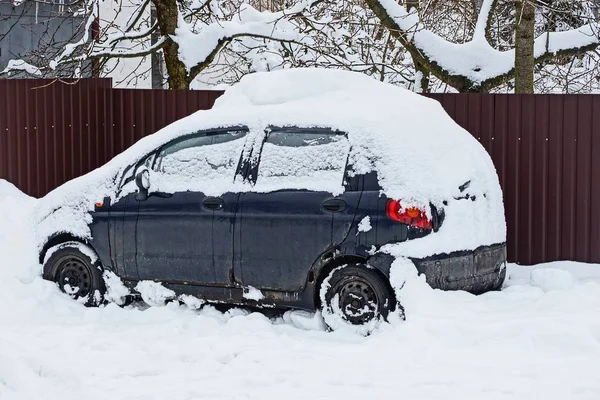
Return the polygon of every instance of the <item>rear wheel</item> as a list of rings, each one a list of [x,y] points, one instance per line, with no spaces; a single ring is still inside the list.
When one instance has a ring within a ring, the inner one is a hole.
[[[381,322],[386,319],[390,311],[395,310],[396,302],[394,294],[385,278],[377,271],[360,264],[350,264],[335,268],[323,282],[320,290],[323,317],[326,324],[333,330],[351,330],[364,335],[370,334]]]
[[[92,260],[90,254],[94,253],[90,247],[78,242],[67,242],[56,246],[48,250],[49,257],[47,256],[44,265],[44,279],[56,282],[62,292],[68,294],[70,297],[83,303],[87,306],[96,306],[102,303],[106,289],[103,281],[101,268],[97,260]]]

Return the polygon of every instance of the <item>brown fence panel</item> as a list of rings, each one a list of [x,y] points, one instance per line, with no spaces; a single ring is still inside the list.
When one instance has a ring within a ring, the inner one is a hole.
[[[50,80],[10,79],[0,79],[0,178],[9,180],[29,195],[39,197],[68,180],[83,174],[102,164],[111,157],[114,151],[111,135],[106,135],[105,124],[110,124],[111,112],[109,105],[111,79],[82,80],[78,82],[62,83]]]
[[[507,222],[509,259],[524,264],[530,264],[565,259],[600,263],[600,180],[592,177],[600,177],[600,95],[551,95],[431,94],[457,122],[477,138],[490,154],[495,165],[503,188]]]
[[[161,90],[113,89],[113,128],[116,135],[115,141],[117,154],[124,150],[143,137],[155,132],[175,121],[189,115],[198,110],[206,110],[212,108],[215,101],[224,92],[220,91],[183,91]]]

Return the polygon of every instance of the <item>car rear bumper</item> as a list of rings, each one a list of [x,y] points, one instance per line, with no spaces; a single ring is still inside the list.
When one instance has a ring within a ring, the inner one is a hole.
[[[437,255],[423,259],[412,259],[418,271],[426,276],[426,280],[431,287],[446,290],[464,290],[476,294],[500,289],[506,275],[506,243],[481,247],[473,251],[462,251],[449,254]]]

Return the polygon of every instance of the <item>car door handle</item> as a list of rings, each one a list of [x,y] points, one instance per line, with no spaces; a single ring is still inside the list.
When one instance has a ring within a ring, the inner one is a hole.
[[[345,210],[347,205],[345,201],[341,199],[329,199],[322,203],[322,207],[324,211],[331,212],[341,212]]]
[[[207,198],[202,203],[204,208],[213,211],[220,210],[223,208],[224,204],[223,200],[220,198]]]

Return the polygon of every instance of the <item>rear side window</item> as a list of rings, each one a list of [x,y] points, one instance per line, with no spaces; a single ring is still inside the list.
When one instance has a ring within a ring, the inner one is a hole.
[[[281,132],[274,131],[269,133],[262,149],[256,182],[255,190],[262,191],[269,191],[285,189],[304,189],[316,191],[325,191],[338,193],[343,191],[343,180],[350,146],[346,137],[339,134],[315,132],[316,133],[294,132],[285,131]]]
[[[214,188],[233,183],[244,144],[246,132],[242,131],[230,131],[213,134],[204,134],[178,140],[163,147],[157,155],[154,165],[151,186],[157,185],[157,190],[166,192],[189,191],[211,192],[210,188]],[[221,188],[226,192],[230,188]]]

